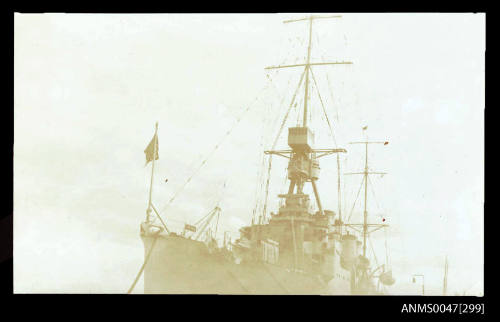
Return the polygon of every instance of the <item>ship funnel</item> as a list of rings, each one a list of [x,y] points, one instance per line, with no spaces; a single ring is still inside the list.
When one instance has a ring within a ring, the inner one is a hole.
[[[357,238],[353,235],[346,234],[348,235],[342,235],[342,245],[341,262],[341,266],[346,269],[349,269],[355,264],[357,256]]]

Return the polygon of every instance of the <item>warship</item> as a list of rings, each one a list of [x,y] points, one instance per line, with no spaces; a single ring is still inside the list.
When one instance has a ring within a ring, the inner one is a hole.
[[[288,128],[288,148],[275,150],[277,139],[271,150],[263,151],[268,158],[275,156],[288,158],[287,177],[288,191],[277,196],[281,201],[277,213],[267,212],[266,207],[258,218],[253,218],[251,224],[240,228],[238,239],[225,238],[220,244],[217,238],[217,224],[213,230],[210,224],[219,220],[221,208],[217,205],[196,223],[186,224],[181,232],[170,231],[151,200],[155,162],[158,158],[158,122],[153,138],[145,150],[146,162],[152,164],[149,198],[145,221],[140,224],[140,235],[144,245],[144,262],[129,291],[133,290],[140,276],[144,273],[144,293],[155,294],[299,294],[341,295],[369,295],[384,294],[385,287],[395,283],[390,269],[385,263],[374,268],[367,256],[367,236],[374,231],[387,227],[385,223],[368,223],[367,199],[368,175],[382,173],[368,170],[368,147],[372,144],[388,145],[388,141],[372,141],[350,142],[354,144],[363,144],[365,148],[365,165],[363,171],[347,174],[360,174],[363,178],[360,188],[364,185],[364,199],[363,222],[357,223],[343,222],[340,204],[337,212],[323,208],[317,185],[320,173],[319,159],[331,155],[337,155],[337,175],[338,193],[340,197],[340,171],[339,154],[348,152],[343,148],[314,148],[315,131],[308,125],[309,91],[311,79],[315,82],[312,66],[350,64],[346,61],[326,62],[311,62],[311,42],[313,23],[318,19],[340,18],[341,16],[323,16],[311,15],[304,18],[284,21],[284,23],[303,22],[308,24],[308,43],[306,61],[302,64],[271,66],[266,69],[294,68],[303,70],[290,106],[294,105],[299,88],[304,84],[303,115],[301,125]],[[313,193],[311,198],[304,190],[305,185],[311,185]],[[323,106],[328,126],[332,128]],[[267,178],[266,189],[270,185]]]

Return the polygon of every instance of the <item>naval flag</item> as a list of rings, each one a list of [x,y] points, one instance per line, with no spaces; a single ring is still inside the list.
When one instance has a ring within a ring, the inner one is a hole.
[[[158,140],[157,135],[156,133],[144,151],[146,158],[146,164],[153,160],[153,155],[155,155],[154,159],[157,160],[159,159],[158,148]]]

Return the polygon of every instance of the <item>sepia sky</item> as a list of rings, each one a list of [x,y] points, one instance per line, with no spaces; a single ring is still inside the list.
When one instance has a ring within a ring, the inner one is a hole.
[[[159,159],[155,166],[153,201],[172,231],[197,220],[221,202],[222,214],[219,231],[237,238],[239,226],[250,224],[256,200],[262,200],[262,150],[270,149],[300,79],[301,69],[263,70],[265,66],[302,63],[307,51],[307,23],[282,24],[283,20],[303,17],[299,14],[204,15],[15,14],[14,291],[18,293],[125,293],[143,262],[144,253],[138,226],[145,217],[151,168],[146,165],[143,151],[153,136],[155,121],[159,122]],[[313,66],[321,101],[312,82],[310,126],[315,130],[318,149],[335,145],[323,115],[322,101],[334,129],[336,144],[349,152],[341,157],[342,172],[358,172],[364,167],[364,147],[348,143],[368,139],[391,142],[386,146],[372,145],[369,152],[370,169],[389,173],[370,178],[368,197],[369,222],[387,222],[391,229],[374,233],[371,238],[376,257],[369,253],[373,262],[384,263],[387,238],[388,259],[397,283],[387,290],[393,294],[419,294],[421,283],[411,284],[412,274],[424,274],[426,294],[441,295],[445,255],[449,260],[448,294],[483,295],[484,95],[485,14],[344,14],[341,19],[325,19],[314,22],[312,61],[352,61],[353,65]],[[324,208],[337,211],[337,169],[335,155],[320,159],[321,171],[318,187]],[[355,199],[362,177],[345,175],[342,180],[342,213],[356,223],[362,219],[361,198]],[[274,157],[268,210],[278,212],[277,194],[284,191],[286,160]],[[292,106],[286,126],[295,126],[300,120],[304,89],[297,96],[297,106]],[[195,175],[171,204],[166,204],[195,171]],[[286,127],[275,148],[286,148]],[[142,278],[135,291],[142,293]]]

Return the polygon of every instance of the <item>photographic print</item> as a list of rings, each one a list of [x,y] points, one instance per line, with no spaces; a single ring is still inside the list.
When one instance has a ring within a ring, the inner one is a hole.
[[[316,13],[230,14],[116,14],[14,13],[14,293],[44,293],[320,295],[484,295],[484,123],[485,93],[485,13]]]

